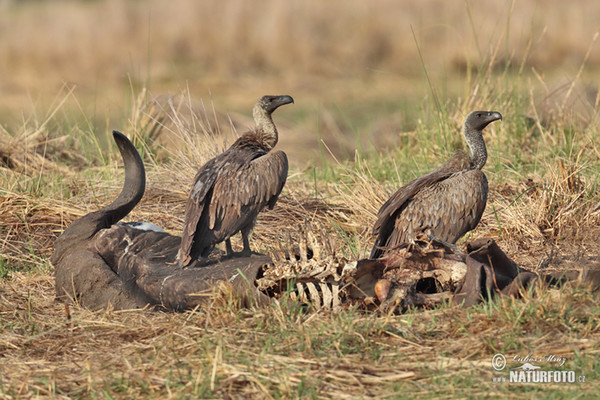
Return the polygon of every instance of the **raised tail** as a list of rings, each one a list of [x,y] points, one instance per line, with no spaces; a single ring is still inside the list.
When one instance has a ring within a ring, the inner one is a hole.
[[[73,222],[56,240],[54,253],[51,262],[56,263],[68,249],[93,237],[98,231],[109,227],[125,217],[140,201],[145,191],[145,170],[140,156],[135,147],[127,137],[118,131],[113,131],[113,136],[121,154],[125,170],[125,179],[123,187],[119,195],[112,203],[86,215]]]
[[[106,227],[110,226],[126,216],[139,202],[143,196],[145,189],[145,169],[141,158],[135,147],[127,137],[116,129],[113,133],[113,137],[118,147],[122,157],[125,169],[125,179],[123,187],[118,197],[110,204],[97,211],[104,214],[103,218],[105,219]]]

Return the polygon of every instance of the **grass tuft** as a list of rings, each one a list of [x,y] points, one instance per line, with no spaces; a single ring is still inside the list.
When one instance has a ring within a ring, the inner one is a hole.
[[[115,128],[132,138],[146,163],[148,184],[144,198],[127,219],[152,222],[177,235],[182,229],[185,201],[196,169],[228,146],[251,125],[250,108],[264,90],[291,91],[298,103],[274,115],[280,131],[280,144],[292,161],[288,182],[275,208],[261,214],[251,240],[254,248],[268,253],[310,223],[338,254],[353,260],[367,255],[374,240],[370,232],[380,206],[395,189],[434,168],[464,144],[459,131],[465,114],[475,109],[499,110],[505,118],[484,131],[490,157],[484,170],[491,185],[488,205],[479,226],[459,244],[476,237],[490,236],[519,264],[540,272],[598,265],[600,232],[598,88],[587,78],[600,63],[594,37],[578,15],[545,5],[543,14],[530,4],[466,3],[466,10],[433,1],[427,18],[450,18],[462,23],[430,25],[417,8],[384,0],[372,3],[294,2],[285,5],[268,0],[266,12],[243,1],[176,2],[167,6],[151,0],[152,12],[139,12],[142,2],[61,3],[62,7],[34,2],[0,2],[0,25],[13,21],[1,49],[0,76],[11,76],[17,89],[41,81],[60,90],[53,100],[27,103],[32,112],[12,112],[0,128],[0,398],[49,397],[165,398],[169,397],[250,398],[465,397],[556,398],[597,396],[594,384],[511,384],[492,381],[509,373],[492,370],[491,358],[501,352],[508,358],[548,354],[566,358],[560,369],[573,370],[591,383],[599,379],[600,308],[595,294],[570,285],[558,290],[533,289],[518,299],[500,297],[465,310],[445,304],[433,310],[411,310],[400,316],[344,308],[338,312],[310,311],[286,297],[266,308],[244,307],[233,299],[228,285],[217,286],[205,305],[181,314],[106,310],[95,312],[54,302],[53,268],[48,261],[56,236],[74,220],[112,201],[124,181],[121,160],[108,132]],[[543,28],[544,13],[564,17],[560,32]],[[104,115],[102,96],[114,99],[119,92],[127,99]],[[222,97],[197,100],[206,92],[193,81],[206,81]],[[547,68],[558,64],[576,69],[558,80]],[[77,87],[63,83],[66,75],[86,83]],[[586,1],[586,14],[596,15],[597,2]],[[89,75],[107,85],[90,90]],[[72,56],[93,47],[94,58]],[[529,26],[522,36],[514,32],[525,20]],[[171,76],[185,76],[189,83],[173,83]],[[114,58],[115,48],[130,59]],[[183,88],[178,94],[164,95],[175,87]],[[97,20],[113,21],[110,30]],[[7,104],[16,99],[6,89]],[[130,71],[140,64],[145,71]]]

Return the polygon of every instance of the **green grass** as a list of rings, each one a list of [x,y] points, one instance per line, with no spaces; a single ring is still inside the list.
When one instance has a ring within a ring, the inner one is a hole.
[[[3,321],[0,342],[3,358],[0,392],[4,397],[37,396],[111,398],[222,397],[231,394],[245,397],[300,398],[396,396],[481,398],[485,396],[522,398],[539,397],[558,398],[596,395],[592,382],[598,379],[598,344],[600,312],[595,295],[577,288],[564,288],[561,294],[538,292],[519,300],[499,298],[465,310],[445,305],[433,310],[409,310],[405,315],[384,315],[351,308],[335,313],[307,311],[292,301],[265,308],[241,309],[231,302],[173,315],[145,312],[121,313],[91,313],[74,305],[71,320],[65,318],[64,306],[53,302],[51,271],[47,258],[51,249],[40,245],[43,235],[34,233],[40,223],[30,213],[55,198],[73,205],[85,200],[85,208],[94,210],[106,202],[120,185],[116,154],[83,135],[87,165],[67,180],[52,171],[35,174],[14,190],[23,198],[11,226],[20,231],[21,255],[9,253],[0,261],[0,317]],[[543,137],[521,133],[527,124],[524,117],[509,118],[510,113],[528,100],[502,87],[502,76],[494,83],[503,94],[492,109],[509,106],[505,121],[494,126],[488,140],[491,161],[486,168],[496,197],[501,184],[515,189],[507,205],[491,200],[481,232],[500,226],[497,240],[508,248],[526,240],[514,237],[517,228],[532,221],[506,219],[506,208],[523,211],[548,198],[548,217],[555,224],[588,223],[584,207],[573,216],[560,214],[569,198],[581,192],[582,205],[599,201],[595,193],[597,153],[578,151],[584,146],[595,145],[595,128],[584,128],[583,135],[559,134],[553,147],[542,144]],[[320,197],[336,205],[373,207],[371,193],[357,194],[358,185],[383,185],[391,189],[435,167],[461,145],[457,131],[459,110],[440,125],[424,113],[413,134],[401,136],[401,147],[358,154],[359,159],[334,162],[323,156],[322,163],[302,172],[288,186],[297,196]],[[584,374],[589,383],[573,385],[493,383],[493,376],[508,376],[507,372],[492,371],[490,358],[498,352],[511,356],[539,352],[562,355],[568,359],[562,368]],[[369,251],[369,233],[347,229],[347,223],[330,217],[328,224],[342,255],[353,260]],[[167,171],[174,175],[193,172],[175,170],[176,156],[156,165],[152,141],[141,137],[138,145],[148,149],[149,179]],[[536,158],[541,157],[559,159],[586,184],[583,189],[570,186]],[[152,221],[158,213],[149,202],[140,205],[142,219]],[[373,216],[358,214],[347,217],[363,228]],[[149,180],[151,190],[168,190],[172,183]],[[268,247],[264,234],[259,225],[254,240]],[[539,182],[525,189],[519,186],[530,175]],[[461,104],[447,104],[448,109],[461,110]],[[82,186],[73,192],[73,178]],[[31,363],[42,363],[31,371]],[[549,128],[562,133],[560,126]]]
[[[2,257],[0,257],[0,279],[9,279],[10,277],[10,268],[6,260]]]
[[[0,398],[41,397],[70,398],[406,398],[595,398],[600,370],[600,311],[597,295],[573,286],[556,291],[533,291],[521,299],[498,298],[464,310],[446,304],[431,310],[412,309],[398,316],[349,307],[336,312],[315,312],[284,297],[279,303],[263,308],[242,308],[230,299],[217,296],[202,307],[182,313],[89,311],[73,304],[68,308],[54,301],[53,267],[49,261],[55,237],[76,218],[111,201],[122,184],[121,160],[110,137],[110,129],[120,129],[133,139],[147,165],[147,193],[129,219],[159,223],[172,233],[180,232],[188,188],[198,163],[211,157],[221,142],[197,125],[181,149],[165,149],[154,140],[149,108],[152,98],[142,81],[158,91],[185,86],[152,74],[156,53],[170,60],[171,51],[152,47],[149,32],[144,38],[144,73],[116,77],[117,110],[104,111],[101,100],[84,100],[65,86],[45,109],[15,114],[1,110],[0,138],[18,138],[0,149]],[[258,249],[271,249],[287,230],[293,233],[306,215],[299,205],[318,198],[331,207],[310,209],[310,217],[321,223],[339,255],[352,259],[366,256],[373,241],[370,231],[380,204],[398,187],[433,169],[465,144],[459,132],[465,114],[477,108],[500,111],[505,118],[484,131],[490,156],[484,170],[490,182],[490,199],[480,225],[469,237],[491,236],[517,262],[541,273],[540,262],[551,257],[550,268],[558,269],[591,264],[600,254],[597,186],[600,162],[597,106],[570,105],[562,93],[548,93],[551,83],[530,68],[544,62],[527,60],[539,53],[511,52],[515,34],[509,35],[514,14],[502,18],[496,42],[478,32],[477,5],[466,4],[469,20],[458,27],[472,33],[473,49],[444,49],[439,64],[434,43],[417,29],[410,57],[398,51],[385,55],[391,64],[376,65],[358,77],[356,70],[309,75],[302,69],[294,79],[282,72],[269,76],[263,71],[249,77],[235,73],[229,86],[217,82],[209,97],[204,90],[185,90],[184,100],[205,100],[208,106],[181,110],[182,126],[166,118],[165,125],[177,133],[195,125],[194,112],[229,134],[228,120],[211,115],[231,113],[242,133],[247,122],[233,113],[248,117],[256,92],[275,89],[292,93],[297,103],[276,113],[275,120],[293,165],[279,206],[260,218],[251,240]],[[508,371],[496,372],[491,367],[491,357],[500,352],[509,358],[533,353],[565,356],[564,368],[586,376],[586,384],[518,384],[493,382],[494,376],[508,377]],[[173,63],[168,70],[202,75],[207,69],[194,68],[187,54],[178,54],[187,64]],[[459,70],[444,67],[452,54],[474,53]],[[265,70],[281,70],[303,60],[297,56],[270,62]],[[587,38],[580,39],[581,63],[585,68]],[[37,155],[14,167],[18,155]],[[326,59],[324,66],[348,63],[347,54],[339,63]],[[222,69],[240,68],[233,57]],[[364,35],[377,33],[375,25],[368,24]],[[584,84],[581,72],[572,79],[575,85]],[[554,98],[559,107],[542,102],[546,97]],[[255,57],[246,64],[259,71]],[[177,42],[185,49],[190,36]],[[284,9],[276,12],[293,22]],[[7,148],[18,150],[10,155],[1,152]],[[100,86],[94,96],[107,95]],[[285,212],[299,210],[300,218]],[[392,63],[409,60],[404,67]]]
[[[386,316],[350,309],[333,314],[300,312],[294,304],[250,310],[226,307],[204,307],[191,312],[171,315],[146,312],[93,314],[77,308],[72,308],[72,319],[68,322],[58,312],[62,307],[34,297],[23,298],[24,309],[12,312],[13,328],[3,328],[3,338],[9,333],[13,339],[10,351],[5,341],[0,342],[5,351],[4,361],[2,393],[13,397],[22,394],[22,386],[14,378],[27,372],[26,390],[33,395],[87,396],[103,398],[184,396],[221,397],[229,393],[253,397],[269,396],[276,398],[302,397],[415,395],[426,398],[454,397],[466,391],[474,398],[489,392],[521,398],[544,395],[559,398],[572,395],[574,385],[492,383],[492,376],[508,376],[493,371],[489,363],[493,354],[503,352],[508,357],[536,352],[558,353],[568,359],[562,369],[584,373],[589,383],[575,386],[581,399],[594,394],[599,350],[596,339],[600,309],[593,294],[576,289],[562,290],[566,300],[558,303],[545,293],[523,300],[499,300],[464,310],[446,306],[425,312],[415,310],[401,316]],[[26,360],[43,362],[38,369],[28,370],[18,364]],[[7,304],[1,304],[3,320],[8,317]],[[97,351],[109,347],[116,349],[107,353]],[[587,325],[585,330],[573,328]]]

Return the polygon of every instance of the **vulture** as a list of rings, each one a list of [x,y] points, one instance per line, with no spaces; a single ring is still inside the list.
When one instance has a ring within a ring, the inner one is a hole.
[[[471,152],[471,156],[460,150],[437,169],[414,180],[397,190],[380,208],[372,233],[377,236],[370,255],[371,259],[381,258],[394,248],[412,242],[418,234],[423,233],[440,241],[453,244],[469,231],[474,229],[480,220],[486,206],[488,191],[488,184],[486,176],[481,170],[487,159],[487,150],[481,131],[491,122],[502,119],[502,114],[494,111],[472,111],[465,119],[463,126],[463,134]]]
[[[258,213],[266,206],[273,208],[287,179],[288,163],[286,154],[281,151],[272,151],[278,140],[278,133],[271,114],[279,107],[294,102],[293,97],[286,95],[274,96],[268,95],[259,99],[253,109],[253,116],[256,126],[239,137],[226,151],[204,164],[197,173],[186,204],[186,212],[178,258],[180,265],[185,267],[198,258],[207,257],[218,243],[225,241],[228,256],[233,254],[230,239],[236,232],[241,232],[243,243],[243,255],[251,254],[248,237],[255,224]]]

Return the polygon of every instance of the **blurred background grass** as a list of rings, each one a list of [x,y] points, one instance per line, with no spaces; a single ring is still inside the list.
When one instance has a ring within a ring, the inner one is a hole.
[[[153,222],[178,235],[183,223],[185,200],[196,169],[251,124],[251,107],[262,94],[291,94],[296,104],[280,108],[274,116],[281,133],[278,148],[286,151],[293,164],[284,191],[273,211],[262,213],[252,237],[252,246],[264,252],[304,220],[320,221],[341,254],[353,259],[367,255],[373,241],[370,231],[379,207],[398,186],[433,168],[464,143],[459,131],[464,116],[473,109],[499,110],[505,118],[484,130],[490,156],[484,170],[491,184],[488,205],[479,226],[465,238],[492,237],[512,259],[535,270],[576,268],[600,261],[600,197],[597,190],[600,173],[599,105],[600,55],[596,38],[600,27],[600,2],[592,1],[302,0],[210,0],[132,1],[0,0],[0,307],[0,398],[102,396],[120,398],[210,397],[281,398],[364,396],[396,397],[402,392],[425,398],[458,395],[530,398],[537,392],[542,396],[590,398],[597,395],[594,385],[490,385],[494,373],[488,364],[493,354],[526,352],[566,355],[569,368],[586,374],[590,383],[598,379],[598,306],[594,295],[575,290],[516,301],[502,300],[466,310],[443,308],[396,317],[355,312],[302,314],[292,308],[243,311],[229,305],[203,307],[185,314],[88,312],[76,306],[68,311],[54,301],[54,281],[49,260],[55,238],[71,221],[110,202],[122,186],[122,163],[108,132],[119,128],[133,139],[146,164],[148,183],[144,198],[128,218]],[[385,373],[377,381],[372,371]]]
[[[265,93],[292,94],[297,104],[275,116],[282,126],[291,128],[282,135],[281,148],[291,153],[293,162],[308,162],[323,156],[322,138],[338,157],[351,158],[355,148],[366,151],[404,145],[418,125],[439,125],[441,116],[460,120],[472,108],[492,109],[498,84],[514,93],[514,110],[523,114],[514,118],[535,117],[534,110],[541,106],[552,109],[550,97],[573,104],[576,112],[588,118],[597,95],[600,53],[592,41],[599,28],[600,2],[589,0],[568,4],[560,0],[536,1],[478,1],[450,2],[442,0],[374,1],[263,0],[145,1],[24,1],[2,0],[0,6],[0,124],[13,132],[27,120],[45,121],[45,115],[59,102],[65,102],[49,122],[57,130],[86,129],[104,138],[110,129],[127,129],[135,99],[143,88],[147,88],[149,97],[171,96],[185,90],[191,99],[211,103],[218,112],[249,116],[254,101]],[[588,51],[584,72],[577,75]],[[576,90],[567,90],[576,79]]]

